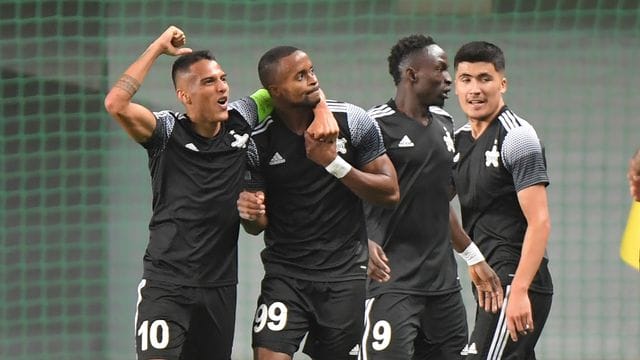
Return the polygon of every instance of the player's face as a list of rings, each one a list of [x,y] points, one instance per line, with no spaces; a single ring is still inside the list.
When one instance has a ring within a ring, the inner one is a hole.
[[[278,76],[274,90],[275,95],[291,105],[301,107],[314,107],[320,100],[319,83],[314,71],[313,64],[307,54],[301,51],[296,51],[286,57],[282,58],[279,63]]]
[[[470,120],[485,121],[492,121],[504,105],[503,95],[506,91],[507,87],[507,81],[502,72],[497,71],[492,63],[484,62],[462,62],[458,64],[456,71],[455,91],[458,97],[460,106]]]
[[[451,88],[452,79],[449,73],[447,63],[448,59],[446,54],[442,48],[435,44],[428,46],[421,56],[417,57],[414,63],[415,77],[414,89],[424,105],[429,106],[433,105],[438,106],[443,106],[446,99]]]
[[[195,63],[190,66],[190,72],[178,84],[179,96],[187,108],[189,114],[193,121],[199,121],[216,122],[228,120],[228,111],[227,107],[228,103],[229,89],[226,78],[226,75],[219,64],[215,61],[206,60],[202,60]],[[182,89],[182,95],[179,93]]]

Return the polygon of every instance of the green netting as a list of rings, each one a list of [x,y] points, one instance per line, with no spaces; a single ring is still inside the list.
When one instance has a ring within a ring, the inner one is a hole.
[[[549,249],[556,290],[551,316],[538,349],[540,359],[640,359],[640,274],[618,260],[619,242],[630,203],[624,173],[628,157],[640,143],[639,101],[637,91],[640,75],[635,69],[640,53],[640,13],[638,0],[390,0],[368,1],[318,0],[150,1],[0,1],[1,114],[0,161],[0,359],[130,359],[134,357],[133,318],[143,250],[146,244],[151,195],[145,154],[102,110],[102,97],[124,69],[171,23],[184,28],[191,47],[213,49],[229,77],[233,98],[252,92],[258,85],[255,62],[268,47],[284,43],[299,46],[311,55],[325,92],[332,98],[350,101],[366,108],[387,100],[395,92],[385,63],[389,47],[401,36],[418,32],[431,34],[451,55],[465,41],[483,39],[497,43],[506,51],[509,86],[507,101],[516,112],[531,121],[546,144],[552,185],[549,189],[553,226]],[[238,315],[234,360],[250,359],[250,327],[262,269],[258,255],[262,238],[242,235]],[[180,108],[172,91],[169,70],[172,58],[160,58],[135,99],[155,109]],[[464,121],[454,98],[446,106],[460,124]],[[472,303],[467,280],[462,270],[467,305]]]

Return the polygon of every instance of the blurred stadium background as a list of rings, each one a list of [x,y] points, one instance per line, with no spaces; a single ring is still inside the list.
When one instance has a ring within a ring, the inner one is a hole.
[[[509,85],[506,102],[519,114],[533,123],[546,145],[551,179],[550,195],[553,229],[549,249],[556,290],[551,316],[538,349],[540,359],[640,359],[640,273],[620,262],[618,250],[630,203],[624,174],[629,156],[640,144],[639,52],[640,44],[640,13],[638,0],[315,0],[139,1],[115,0],[21,1],[1,0],[0,5],[1,132],[0,150],[0,359],[134,359],[133,324],[137,284],[141,273],[141,258],[146,244],[151,195],[145,152],[128,138],[102,108],[103,95],[125,69],[170,23],[185,29],[190,47],[212,49],[230,77],[232,99],[251,92],[259,86],[255,64],[260,55],[271,46],[288,43],[303,48],[311,55],[324,90],[332,98],[349,101],[366,108],[389,99],[395,91],[385,63],[389,48],[399,37],[414,33],[430,33],[449,54],[450,60],[461,43],[479,39],[493,41],[506,51]],[[258,255],[263,243],[260,237],[240,237],[240,279],[234,360],[250,360],[250,329],[262,268]],[[171,57],[160,58],[135,99],[154,109],[180,108],[173,93],[170,78]],[[473,308],[464,266],[460,267],[470,314]],[[455,97],[445,107],[463,124]]]

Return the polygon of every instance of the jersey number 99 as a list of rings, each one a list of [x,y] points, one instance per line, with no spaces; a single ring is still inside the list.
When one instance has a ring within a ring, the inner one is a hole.
[[[255,316],[253,329],[255,333],[262,331],[266,325],[272,331],[282,331],[286,325],[287,319],[287,307],[281,302],[275,302],[267,307],[267,304],[261,304],[258,308]]]

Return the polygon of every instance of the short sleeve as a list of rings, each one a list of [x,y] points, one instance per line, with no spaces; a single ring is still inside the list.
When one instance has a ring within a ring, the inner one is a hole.
[[[542,146],[534,129],[530,126],[520,126],[509,131],[504,140],[501,151],[501,155],[504,160],[505,168],[512,174],[515,187],[517,192],[534,185],[541,184],[548,185],[549,181]]]
[[[356,166],[361,167],[381,156],[386,152],[383,139],[380,128],[376,121],[372,118],[360,107],[351,104],[347,104],[348,121],[352,144],[357,150]]]
[[[169,110],[163,110],[165,111],[153,112],[156,119],[156,126],[150,138],[145,142],[140,144],[147,150],[151,157],[164,149],[173,131],[176,119],[180,116],[180,114]]]
[[[248,143],[247,154],[246,152],[247,169],[244,178],[245,188],[249,190],[265,190],[265,180],[261,170],[260,164],[260,160],[257,147],[254,141],[250,138]]]

